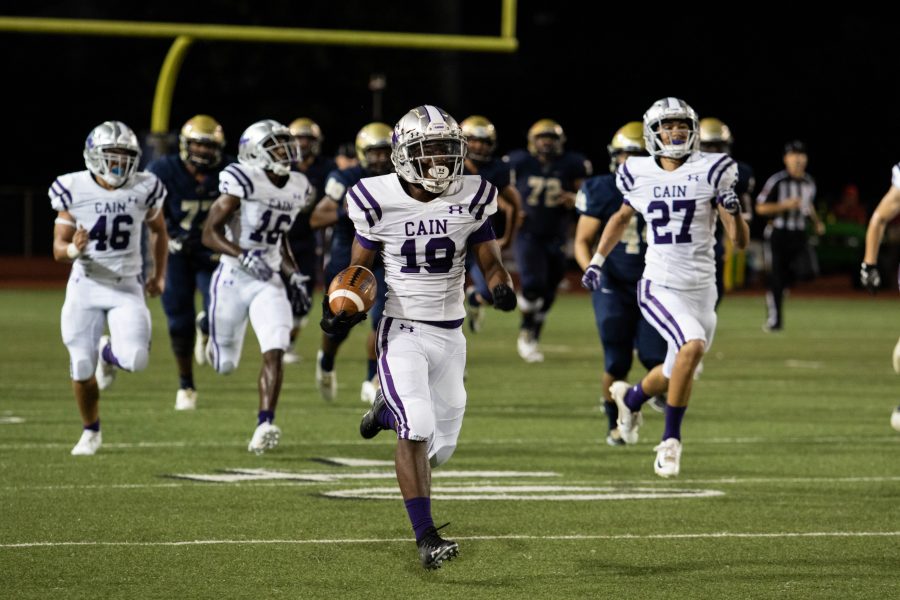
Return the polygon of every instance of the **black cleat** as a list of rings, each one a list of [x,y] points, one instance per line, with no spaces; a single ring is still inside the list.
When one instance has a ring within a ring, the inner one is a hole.
[[[429,569],[437,569],[441,567],[444,560],[450,560],[458,555],[458,543],[452,540],[445,540],[436,532],[450,523],[437,528],[430,528],[422,539],[417,542],[420,560],[424,568]]]
[[[375,399],[369,411],[365,413],[361,420],[359,428],[360,434],[364,439],[370,439],[376,436],[381,430],[385,429],[377,420],[377,416],[381,410],[385,407],[385,400],[382,391],[379,389],[376,394]]]

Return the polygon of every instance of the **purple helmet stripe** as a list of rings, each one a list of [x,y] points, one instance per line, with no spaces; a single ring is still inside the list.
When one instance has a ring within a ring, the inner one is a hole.
[[[715,188],[718,188],[719,183],[721,179],[724,174],[731,166],[735,164],[735,160],[729,160],[721,169],[718,175],[715,180],[714,185]]]
[[[713,174],[717,167],[725,161],[729,159],[727,155],[723,155],[710,169],[708,173],[707,180],[708,183],[712,183]]]
[[[381,367],[379,373],[382,389],[389,391],[385,396],[386,404],[394,415],[397,423],[398,438],[407,439],[409,432],[408,421],[404,406],[396,390],[387,360],[388,344],[388,337],[391,325],[394,319],[390,317],[384,317],[379,325],[381,331],[379,336],[381,341],[378,350],[378,359]]]
[[[445,123],[446,122],[441,113],[440,109],[432,105],[424,105],[424,109],[425,109],[428,116],[429,122]]]
[[[482,177],[480,186],[477,192],[470,203],[468,210],[471,214],[472,213],[480,200],[486,186],[488,182]]]
[[[650,300],[662,313],[673,326],[680,341],[679,347],[685,343],[685,337],[678,324],[674,318],[656,297],[651,294],[650,288],[651,282],[646,279],[645,294],[646,298]]]
[[[476,221],[481,219],[486,207],[492,202],[496,193],[497,189],[495,186],[491,185],[486,201],[481,204],[475,216]]]
[[[363,195],[370,203],[375,212],[376,215],[379,220],[382,218],[382,209],[378,203],[364,185],[361,179],[358,183],[358,186],[361,191]]]
[[[370,213],[370,209],[365,207],[354,192],[355,186],[348,191],[348,194],[361,211],[364,213],[368,223],[370,227],[374,226],[375,222]]]

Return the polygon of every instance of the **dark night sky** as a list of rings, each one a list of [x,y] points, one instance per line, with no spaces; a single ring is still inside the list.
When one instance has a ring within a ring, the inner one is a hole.
[[[322,124],[329,153],[371,119],[370,72],[386,73],[385,120],[392,124],[409,108],[425,102],[441,105],[459,119],[475,112],[489,116],[499,128],[501,151],[524,145],[526,128],[540,117],[560,120],[569,138],[568,148],[585,152],[600,170],[607,164],[605,146],[616,129],[626,121],[637,120],[655,99],[668,95],[682,96],[703,116],[717,116],[730,125],[736,137],[735,155],[753,165],[759,181],[780,168],[781,147],[788,138],[804,138],[810,147],[810,171],[819,181],[820,197],[833,197],[844,183],[857,182],[867,203],[875,203],[889,186],[891,165],[900,160],[898,110],[897,51],[894,21],[884,15],[821,15],[819,27],[811,28],[802,20],[768,14],[723,20],[718,12],[696,17],[601,10],[578,3],[522,0],[519,4],[519,52],[513,55],[215,42],[198,42],[191,48],[178,81],[172,111],[172,128],[199,111],[212,114],[222,122],[231,143],[250,122],[269,117],[288,122],[296,116],[310,116]],[[148,131],[155,81],[170,40],[51,36],[0,33],[6,114],[2,185],[46,186],[56,174],[83,168],[81,153],[84,136],[97,123],[115,117],[142,133]],[[112,3],[86,0],[3,6],[5,15],[118,19],[481,34],[499,32],[499,1],[430,2],[216,2],[214,11],[190,2]]]

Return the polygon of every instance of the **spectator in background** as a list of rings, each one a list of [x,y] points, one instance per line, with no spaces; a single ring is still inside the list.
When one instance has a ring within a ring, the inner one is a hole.
[[[356,152],[355,142],[346,142],[341,144],[335,157],[336,169],[339,170],[345,170],[360,165]]]
[[[837,221],[848,222],[863,225],[867,224],[867,213],[865,208],[861,203],[858,187],[853,184],[847,184],[843,189],[840,198],[832,207],[832,213]]]

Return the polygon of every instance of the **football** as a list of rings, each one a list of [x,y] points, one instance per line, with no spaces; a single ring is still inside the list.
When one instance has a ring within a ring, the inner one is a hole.
[[[344,310],[347,315],[352,315],[358,312],[366,312],[372,308],[376,297],[377,289],[377,281],[373,273],[365,267],[355,265],[347,268],[337,274],[331,282],[328,289],[329,305],[334,315]]]

